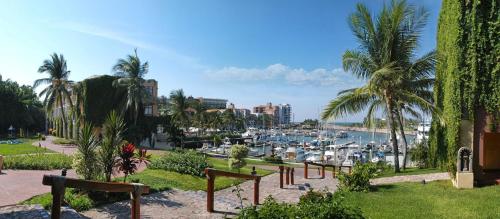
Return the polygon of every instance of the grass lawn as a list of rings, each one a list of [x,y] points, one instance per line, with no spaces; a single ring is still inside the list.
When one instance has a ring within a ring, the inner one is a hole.
[[[253,159],[248,159],[248,158],[244,160],[247,162],[247,165],[258,165],[275,166],[282,166],[280,165],[287,167],[303,167],[303,165],[301,164],[293,164],[287,163],[279,164],[267,162],[263,160]]]
[[[364,215],[368,218],[474,218],[500,218],[500,186],[494,186],[479,188],[468,190],[461,190],[454,188],[449,180],[443,181],[428,182],[428,184],[414,183],[400,183],[375,187],[375,191],[366,193],[358,192],[346,193],[343,201],[349,205],[360,207]]]
[[[378,174],[377,175],[375,178],[388,177],[396,176],[411,175],[416,175],[425,174],[434,173],[447,172],[436,168],[428,168],[424,169],[416,168],[405,168],[407,169],[403,171],[402,168],[400,173],[395,173],[393,168],[389,169],[387,169],[384,171]]]
[[[32,143],[37,140],[27,139],[22,139],[20,140],[24,143],[18,144],[0,144],[0,155],[6,156],[13,155],[27,154],[40,153],[53,153],[55,152],[48,149],[33,146]]]
[[[70,139],[58,138],[54,138],[52,142],[52,143],[60,145],[73,145],[75,144],[75,140]]]
[[[139,180],[139,182],[150,186],[153,191],[161,191],[174,188],[185,190],[201,190],[206,191],[206,186],[207,182],[205,177],[199,177],[186,174],[181,174],[176,172],[157,169],[146,169],[145,171],[129,176],[128,181],[132,181]],[[234,184],[238,184],[245,181],[241,179],[224,177],[216,177],[215,186],[216,191],[232,186]],[[227,160],[214,158],[209,158],[208,162],[215,169],[233,172],[237,172],[237,170],[233,170],[228,167]],[[250,174],[252,170],[251,164],[241,169],[239,173],[246,174]],[[267,175],[273,172],[272,171],[260,169],[256,169],[258,175]],[[118,181],[123,180],[120,177]]]

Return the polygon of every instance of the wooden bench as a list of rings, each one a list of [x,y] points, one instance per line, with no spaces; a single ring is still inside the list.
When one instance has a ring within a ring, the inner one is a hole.
[[[75,188],[79,189],[96,191],[117,192],[129,192],[131,195],[131,218],[136,219],[140,219],[140,198],[142,194],[149,193],[149,187],[142,184],[134,183],[101,182],[84,180],[71,178],[67,178],[63,176],[51,175],[44,175],[43,178],[42,184],[45,185],[51,186],[51,193],[53,197],[53,201],[51,211],[51,219],[60,219],[60,211],[65,192],[65,188]]]
[[[254,205],[259,205],[259,187],[261,176],[256,175],[255,167],[253,167],[252,175],[235,173],[208,168],[205,169],[205,173],[207,178],[207,212],[214,212],[214,194],[215,180],[216,176],[221,176],[237,178],[245,179],[250,180],[254,180]]]

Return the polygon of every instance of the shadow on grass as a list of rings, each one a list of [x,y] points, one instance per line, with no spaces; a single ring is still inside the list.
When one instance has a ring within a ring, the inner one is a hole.
[[[386,185],[382,185],[370,186],[370,191],[373,192],[377,192],[381,190],[388,190],[395,189],[396,187],[395,185],[391,184],[384,184]]]

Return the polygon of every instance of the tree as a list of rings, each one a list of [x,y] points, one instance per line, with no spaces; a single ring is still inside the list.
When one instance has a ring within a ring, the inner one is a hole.
[[[86,180],[95,180],[99,175],[101,171],[100,165],[98,165],[98,162],[96,150],[99,145],[99,140],[94,131],[92,125],[88,123],[84,123],[80,131],[79,137],[76,143],[77,147],[77,151],[74,157],[73,167],[76,171],[76,173],[82,176]]]
[[[67,120],[65,112],[65,104],[68,104],[69,108],[73,108],[73,104],[71,99],[71,95],[69,89],[71,87],[72,81],[68,80],[70,72],[67,68],[67,64],[62,54],[58,55],[54,52],[51,56],[51,59],[44,60],[43,64],[39,67],[38,72],[41,73],[46,73],[50,76],[46,78],[37,79],[34,83],[33,88],[36,88],[44,83],[49,85],[41,91],[39,95],[40,97],[45,96],[43,103],[46,109],[47,114],[51,115],[54,106],[58,105],[60,110],[60,117],[62,118],[63,134],[62,134],[64,138],[68,138],[67,133]]]
[[[245,162],[244,158],[247,157],[249,150],[245,145],[233,145],[231,148],[230,154],[230,158],[228,160],[228,164],[230,168],[234,168],[238,169],[238,173],[240,173],[240,168],[244,167],[246,164],[246,160]]]
[[[97,156],[100,166],[102,166],[105,178],[107,182],[111,182],[111,177],[113,170],[114,165],[115,167],[116,158],[119,154],[120,146],[123,145],[123,134],[125,127],[124,119],[113,110],[108,116],[105,121],[103,127],[103,139],[99,150]]]
[[[190,106],[189,102],[184,93],[182,89],[178,90],[175,90],[170,93],[170,103],[169,114],[172,118],[172,120],[178,128],[179,127],[184,128],[184,131],[188,131],[190,124],[190,113],[187,111]],[[182,143],[181,146],[183,146]]]
[[[133,117],[134,125],[137,125],[137,121],[142,108],[145,101],[149,100],[150,94],[146,90],[143,84],[145,80],[144,81],[144,76],[148,73],[149,67],[148,62],[142,63],[137,54],[137,49],[134,50],[135,55],[129,55],[124,59],[119,59],[113,67],[113,71],[115,72],[115,75],[121,77],[113,82],[114,86],[119,86],[127,88],[126,105],[123,111],[128,110]]]
[[[377,110],[384,110],[387,116],[391,133],[391,139],[394,155],[395,172],[399,172],[399,152],[396,134],[398,107],[399,100],[409,101],[413,103],[422,103],[422,98],[401,88],[405,78],[404,72],[414,58],[421,31],[427,20],[427,12],[423,9],[408,5],[405,1],[392,1],[390,7],[384,6],[374,20],[364,4],[357,4],[357,11],[349,16],[350,28],[360,44],[359,49],[346,51],[343,56],[343,68],[359,78],[368,81],[364,86],[339,92],[338,97],[330,102],[322,114],[322,119],[334,118],[350,113],[357,113],[368,107],[368,118],[372,118]]]

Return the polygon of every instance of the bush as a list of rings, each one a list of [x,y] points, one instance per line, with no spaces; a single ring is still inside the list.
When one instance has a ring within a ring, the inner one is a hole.
[[[75,141],[70,139],[58,138],[54,139],[53,142],[54,144],[63,145],[74,145],[75,143]]]
[[[230,158],[228,160],[228,164],[230,168],[234,168],[238,169],[238,170],[246,165],[244,158],[247,157],[249,150],[245,145],[233,145],[231,148],[230,154]]]
[[[96,149],[97,149],[99,142],[98,138],[95,134],[93,130],[93,126],[88,123],[84,123],[83,127],[81,128],[77,143],[77,151],[74,156],[73,167],[78,175],[82,176],[86,180],[94,180],[101,176],[102,169],[98,162]]]
[[[428,148],[424,142],[421,143],[416,145],[416,147],[411,149],[410,152],[411,160],[415,162],[418,168],[425,168],[429,167],[429,152]]]
[[[266,156],[268,157],[264,157],[263,160],[270,163],[279,164],[283,164],[283,161],[281,157],[277,156]]]
[[[363,164],[358,161],[354,166],[353,171],[352,169],[352,174],[349,174],[342,172],[339,175],[339,189],[346,191],[368,191],[370,184],[369,180],[374,177],[377,170],[377,166],[373,163],[369,163]]]
[[[172,171],[184,174],[187,174],[195,176],[205,176],[204,169],[209,167],[206,155],[197,152],[192,150],[187,151],[171,152],[157,159],[153,159],[149,165],[149,168],[154,169],[163,169],[168,171]]]
[[[345,206],[340,202],[340,198],[335,198],[331,193],[317,192],[311,190],[300,198],[299,203],[295,205],[284,203],[279,203],[270,196],[266,198],[263,204],[257,210],[254,206],[245,208],[239,213],[238,218],[249,218],[253,219],[262,218],[277,218],[316,218],[320,219],[341,218],[364,218],[364,217],[359,209]]]
[[[7,169],[35,170],[44,170],[61,169],[65,168],[70,169],[72,162],[72,157],[61,154],[45,154],[39,153],[41,154],[35,154],[16,156],[8,156],[4,157],[4,168]]]

